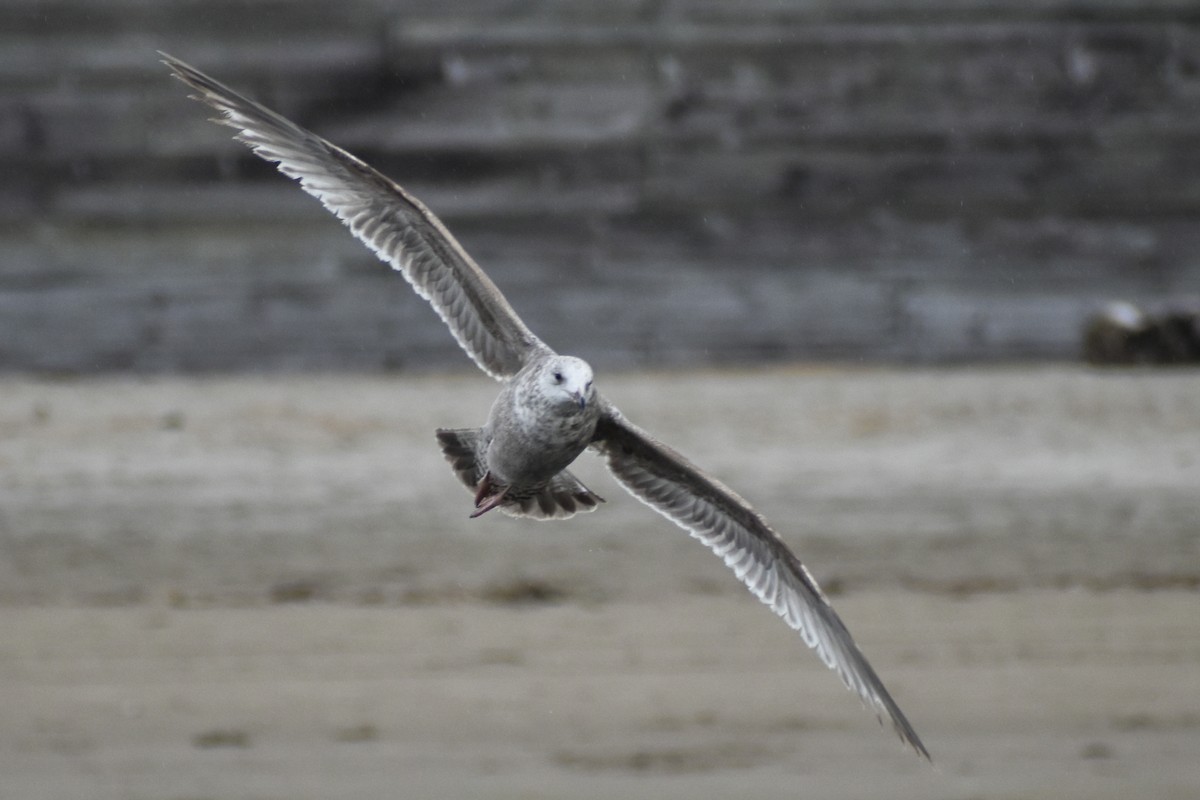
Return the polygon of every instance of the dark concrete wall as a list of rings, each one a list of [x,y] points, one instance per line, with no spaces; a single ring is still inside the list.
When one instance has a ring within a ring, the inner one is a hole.
[[[1200,8],[1189,2],[723,2],[507,2],[283,1],[0,0],[0,369],[46,371],[385,368],[467,363],[425,305],[311,200],[229,138],[156,60],[155,49],[172,52],[366,158],[422,197],[449,225],[547,343],[606,366],[828,358],[921,361],[1076,357],[1084,317],[1109,297],[1162,304],[1200,291]]]

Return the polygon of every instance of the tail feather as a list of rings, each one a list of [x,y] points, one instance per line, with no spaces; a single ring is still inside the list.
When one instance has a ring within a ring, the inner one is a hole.
[[[510,516],[544,520],[569,518],[575,514],[594,510],[604,499],[589,489],[570,472],[565,469],[539,490],[524,492],[509,491],[499,506],[500,510]],[[474,492],[486,473],[481,454],[481,429],[437,429],[436,436],[444,456],[462,483]]]
[[[568,518],[576,514],[594,510],[604,499],[590,490],[568,470],[563,470],[554,477],[549,484],[536,493],[516,498],[500,506],[501,511],[510,516],[531,518],[543,520]]]

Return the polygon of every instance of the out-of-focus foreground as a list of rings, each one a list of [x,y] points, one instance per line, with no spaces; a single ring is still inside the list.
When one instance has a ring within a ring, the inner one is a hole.
[[[746,594],[715,557],[608,482],[598,461],[585,456],[578,472],[609,501],[596,513],[565,523],[528,524],[493,515],[469,522],[470,497],[451,476],[432,439],[434,426],[475,424],[485,412],[495,385],[472,374],[398,379],[339,377],[45,381],[7,379],[0,394],[0,570],[0,769],[7,793],[24,798],[442,798],[814,796],[916,798],[1192,798],[1200,791],[1200,621],[1196,485],[1200,485],[1200,398],[1194,373],[1015,369],[955,371],[817,370],[604,375],[602,389],[632,417],[707,467],[755,504],[809,564],[936,757],[933,771],[899,747],[781,623]]]

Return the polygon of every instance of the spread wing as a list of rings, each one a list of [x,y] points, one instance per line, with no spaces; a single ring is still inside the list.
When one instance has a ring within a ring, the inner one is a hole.
[[[214,107],[223,116],[215,121],[239,130],[238,138],[265,160],[276,163],[280,172],[299,181],[301,186],[347,225],[356,237],[405,277],[422,297],[429,301],[459,343],[478,366],[494,378],[502,379],[517,373],[534,352],[548,352],[548,348],[530,332],[500,292],[433,213],[407,191],[353,155],[227,87],[178,59],[160,52],[175,76],[197,92],[192,97]]]
[[[605,456],[609,470],[627,491],[681,527],[723,559],[750,591],[801,635],[802,639],[881,719],[887,716],[899,737],[928,760],[929,753],[806,568],[781,539],[751,507],[735,493],[694,466],[683,457],[630,423],[612,405],[606,405],[591,446]]]

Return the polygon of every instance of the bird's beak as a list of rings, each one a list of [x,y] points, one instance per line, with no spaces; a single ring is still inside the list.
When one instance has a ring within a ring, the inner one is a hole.
[[[586,408],[587,402],[586,395],[582,392],[575,392],[573,394],[577,401],[578,405],[581,410]]]

